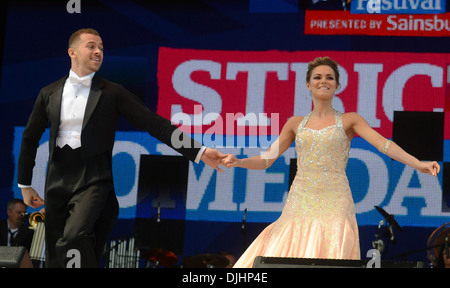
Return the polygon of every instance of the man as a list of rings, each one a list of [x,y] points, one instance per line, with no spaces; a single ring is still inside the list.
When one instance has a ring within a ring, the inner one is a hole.
[[[119,85],[102,78],[95,73],[100,69],[103,59],[103,42],[97,30],[89,29],[79,29],[70,37],[68,53],[71,60],[71,69],[69,75],[41,90],[24,131],[18,165],[18,183],[22,190],[24,202],[31,207],[40,207],[44,202],[31,186],[32,171],[39,141],[46,127],[50,122],[49,157],[45,191],[46,235],[46,263],[48,267],[66,267],[67,253],[70,249],[78,249],[81,257],[81,267],[98,267],[103,247],[118,215],[118,204],[115,195],[112,174],[112,152],[118,117],[122,116],[137,128],[147,131],[151,135],[174,149],[192,161],[197,162],[201,160],[218,171],[223,172],[218,166],[224,155],[216,150],[203,147],[197,142],[182,133],[168,120],[152,112],[134,95]],[[181,135],[182,139],[172,135]],[[190,143],[183,146],[179,143]]]
[[[25,221],[24,215],[26,212],[27,207],[22,199],[11,199],[7,204],[7,213],[8,219],[0,221],[0,246],[23,246],[29,251],[31,246],[33,234],[33,230],[29,229],[23,225]]]

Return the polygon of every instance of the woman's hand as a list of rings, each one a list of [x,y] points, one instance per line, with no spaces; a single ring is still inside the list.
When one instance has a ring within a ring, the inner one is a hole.
[[[429,174],[433,176],[437,176],[437,175],[440,171],[440,165],[435,161],[431,161],[433,162],[420,162],[420,164],[418,168],[417,169],[419,172]]]

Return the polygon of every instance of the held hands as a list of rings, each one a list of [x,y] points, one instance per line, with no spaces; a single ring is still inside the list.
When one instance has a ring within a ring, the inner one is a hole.
[[[23,199],[25,204],[30,207],[35,208],[41,207],[44,203],[44,201],[35,190],[31,187],[26,187],[28,188],[21,188]]]
[[[206,148],[201,157],[201,159],[204,163],[213,168],[219,172],[223,173],[224,171],[220,169],[219,165],[223,165],[222,160],[228,155],[222,153],[215,149],[207,148]]]
[[[232,154],[227,154],[225,158],[222,159],[222,165],[223,165],[228,168],[235,167],[239,167],[240,159],[236,158],[236,156]]]
[[[228,168],[235,167],[239,167],[238,164],[239,164],[241,160],[236,158],[236,156],[232,154],[224,154],[215,149],[207,148],[206,148],[202,155],[201,159],[204,163],[222,173],[225,171],[221,169],[220,170],[219,164]]]

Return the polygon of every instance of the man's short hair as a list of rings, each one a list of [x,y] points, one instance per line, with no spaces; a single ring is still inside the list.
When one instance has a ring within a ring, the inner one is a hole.
[[[80,38],[81,34],[86,34],[84,33],[90,34],[97,35],[95,36],[100,36],[98,31],[94,29],[90,28],[83,28],[74,32],[69,39],[69,48],[75,48],[75,47],[77,43]]]

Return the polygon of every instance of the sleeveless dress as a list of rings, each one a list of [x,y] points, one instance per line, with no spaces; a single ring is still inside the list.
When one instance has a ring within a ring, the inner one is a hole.
[[[360,259],[359,233],[356,219],[354,203],[345,171],[349,157],[350,143],[342,125],[342,117],[340,112],[335,111],[335,118],[336,124],[317,130],[305,127],[311,113],[306,116],[299,125],[295,140],[295,144],[297,156],[297,172],[281,215],[276,221],[265,228],[236,262],[235,268],[248,268],[252,266],[256,256],[275,257],[344,259]]]

